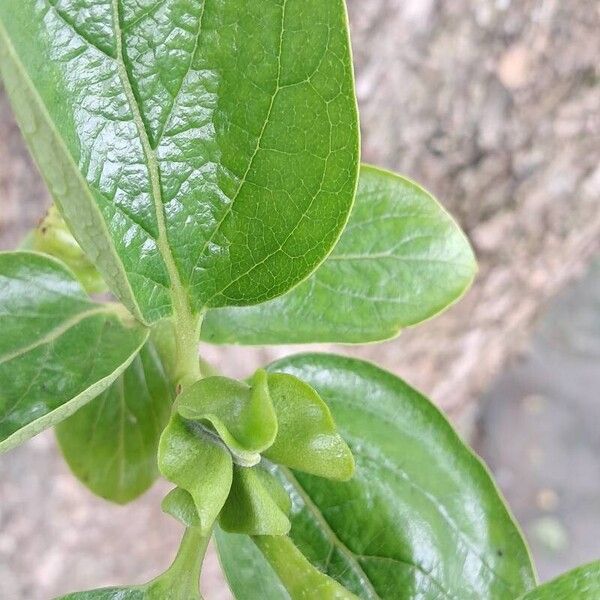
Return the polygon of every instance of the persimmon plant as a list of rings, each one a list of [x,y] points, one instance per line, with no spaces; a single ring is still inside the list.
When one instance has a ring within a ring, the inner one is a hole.
[[[70,469],[93,493],[118,504],[133,501],[161,475],[174,485],[161,507],[186,527],[179,552],[170,569],[147,584],[70,594],[66,599],[198,600],[200,570],[208,542],[213,535],[233,594],[240,599],[530,599],[557,598],[556,590],[577,590],[578,598],[598,598],[598,565],[592,565],[538,590],[526,544],[486,469],[426,398],[393,375],[367,363],[335,355],[301,354],[275,362],[239,381],[218,375],[199,355],[200,342],[255,345],[318,342],[363,343],[384,340],[439,313],[465,293],[476,271],[472,250],[457,225],[429,193],[410,180],[370,166],[359,166],[359,130],[346,14],[343,0],[3,0],[0,4],[0,69],[20,127],[56,204],[19,251],[0,253],[0,451],[8,450],[52,426]]]

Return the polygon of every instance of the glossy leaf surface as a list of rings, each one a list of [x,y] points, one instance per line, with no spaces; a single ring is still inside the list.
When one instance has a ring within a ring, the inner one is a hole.
[[[0,253],[0,387],[0,451],[5,451],[65,419],[108,388],[130,364],[148,336],[147,330],[134,322],[117,306],[96,304],[87,297],[71,272],[56,260],[44,255],[26,252]]]
[[[234,466],[234,474],[231,490],[220,516],[219,523],[222,529],[229,532],[250,535],[286,535],[290,528],[290,523],[286,513],[288,507],[282,506],[282,500],[285,496],[285,491],[278,492],[276,487],[282,487],[270,473],[258,468],[247,468]]]
[[[268,370],[289,373],[311,384],[330,407],[340,432],[353,451],[357,467],[355,476],[350,482],[340,483],[281,469],[282,480],[293,500],[291,538],[315,566],[337,580],[361,598],[398,600],[450,598],[464,600],[487,598],[511,600],[534,586],[535,578],[528,553],[519,531],[484,466],[461,441],[441,413],[425,398],[398,378],[367,363],[347,358],[325,355],[300,355],[274,363]]]
[[[177,411],[185,419],[210,423],[240,463],[246,466],[251,466],[260,462],[260,452],[271,446],[277,433],[277,421],[267,385],[267,374],[259,369],[252,379],[251,386],[239,381],[220,376],[208,377],[197,382],[184,391],[177,399]]]
[[[148,489],[158,476],[157,453],[160,436],[170,416],[173,393],[154,346],[148,343],[123,374],[104,392],[56,428],[57,438],[66,460],[74,474],[94,493],[112,502],[125,503],[131,501]]]
[[[520,597],[519,600],[597,600],[600,596],[600,560],[575,569],[539,587]]]
[[[212,527],[229,493],[232,481],[232,459],[230,453],[213,435],[199,427],[193,427],[193,423],[185,422],[179,415],[174,415],[160,438],[158,458],[160,472],[170,481],[187,491],[191,494],[197,509],[201,529],[206,532]]]
[[[278,431],[275,441],[262,455],[277,463],[312,474],[342,481],[350,479],[354,472],[354,460],[348,446],[337,432],[335,424],[328,407],[314,390],[308,385],[295,377],[285,374],[275,373],[268,376],[269,392],[277,415]]]
[[[352,205],[358,169],[358,128],[344,0],[204,0],[195,2],[168,0],[152,5],[131,0],[62,0],[48,3],[35,0],[6,0],[0,4],[0,68],[19,123],[48,185],[76,239],[98,267],[111,288],[137,317],[151,323],[171,312],[170,286],[178,297],[188,297],[194,307],[244,305],[264,301],[282,293],[308,275],[322,260],[337,240]]]
[[[399,176],[368,166],[362,166],[356,201],[348,225],[333,252],[312,276],[289,293],[264,304],[245,308],[226,308],[209,311],[204,320],[202,337],[211,343],[274,344],[323,342],[358,343],[387,339],[398,334],[401,329],[416,324],[433,316],[457,300],[470,285],[476,269],[475,260],[467,239],[453,220],[429,193],[413,182]]]

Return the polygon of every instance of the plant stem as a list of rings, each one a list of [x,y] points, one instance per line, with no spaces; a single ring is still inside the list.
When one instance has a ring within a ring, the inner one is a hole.
[[[174,294],[175,305],[174,310],[174,330],[176,349],[176,384],[180,391],[198,380],[202,377],[199,360],[198,349],[202,315],[192,312],[186,299]]]
[[[203,534],[200,528],[187,528],[184,534],[176,557],[167,571],[160,576],[152,583],[150,588],[151,592],[150,596],[166,600],[191,600],[199,598],[199,581],[201,568],[212,533]]]

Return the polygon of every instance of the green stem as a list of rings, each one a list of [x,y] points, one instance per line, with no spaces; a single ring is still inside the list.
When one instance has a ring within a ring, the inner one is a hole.
[[[198,353],[198,349],[202,316],[191,311],[187,300],[174,295],[174,300],[179,300],[174,307],[174,330],[176,350],[176,384],[180,391],[202,378]]]
[[[212,532],[204,535],[199,528],[187,528],[183,537],[176,558],[168,570],[157,578],[150,586],[151,597],[163,600],[193,600],[201,598],[199,591],[199,580],[202,565],[211,536]]]

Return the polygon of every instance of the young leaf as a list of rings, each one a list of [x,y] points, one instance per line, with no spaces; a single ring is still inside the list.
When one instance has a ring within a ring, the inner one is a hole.
[[[282,499],[288,497],[284,490],[277,491],[281,486],[273,476],[260,468],[245,468],[235,465],[234,474],[231,490],[220,516],[219,523],[222,529],[228,532],[250,535],[284,535],[288,533],[290,528],[290,523],[286,514],[289,506],[282,505]]]
[[[62,452],[73,473],[94,493],[108,500],[119,503],[126,503],[133,500],[149,488],[158,476],[156,457],[160,436],[169,418],[173,396],[171,386],[165,375],[162,365],[153,345],[148,343],[127,369],[105,392],[57,426],[56,433]]]
[[[87,297],[71,272],[55,259],[44,255],[26,252],[0,253],[0,383],[0,452],[7,450],[65,419],[108,388],[129,365],[147,338],[148,330],[131,320],[119,306],[96,304]]]
[[[519,600],[598,600],[600,597],[600,560],[577,568],[527,593],[519,598]]]
[[[268,387],[278,420],[278,432],[275,441],[263,454],[268,459],[295,469],[323,477],[344,481],[350,479],[354,472],[354,460],[348,446],[337,432],[334,422],[328,407],[314,390],[310,386],[293,376],[275,373],[268,376]]]
[[[329,405],[341,434],[348,443],[356,460],[356,474],[350,482],[342,484],[280,468],[281,479],[293,500],[291,539],[314,565],[363,599],[397,599],[401,589],[404,597],[430,600],[445,597],[467,600],[511,600],[534,586],[535,577],[526,546],[516,525],[484,465],[461,441],[438,409],[417,392],[395,376],[362,361],[327,355],[302,355],[281,360],[270,366],[269,371],[288,373],[309,382]],[[220,552],[229,551],[221,545]]]
[[[188,301],[195,308],[253,304],[280,295],[307,276],[326,257],[344,226],[353,201],[358,168],[358,124],[344,0],[253,0],[201,1],[165,0],[149,10],[145,3],[108,0],[92,3],[41,3],[36,0],[6,0],[0,3],[0,68],[18,120],[32,152],[69,227],[110,286],[137,318],[150,323],[170,314],[172,304]]]
[[[202,329],[203,340],[213,343],[261,344],[280,344],[322,342],[361,343],[386,339],[397,335],[401,329],[426,320],[455,302],[469,287],[476,269],[473,253],[466,238],[452,219],[430,194],[410,180],[369,166],[363,165],[355,204],[347,226],[339,242],[330,256],[309,279],[284,296],[254,307],[217,309],[207,312]]]
[[[197,509],[191,494],[182,488],[176,487],[169,492],[162,501],[161,505],[162,511],[176,519],[187,527],[200,527],[201,524]]]
[[[229,378],[217,376],[202,379],[188,388],[178,397],[176,407],[179,414],[188,420],[209,422],[214,428],[239,462],[245,466],[252,466],[260,462],[260,453],[273,444],[277,431],[277,418],[271,401],[267,384],[267,374],[262,370],[258,370],[252,380],[252,386]]]
[[[232,460],[229,452],[214,436],[191,423],[186,422],[177,415],[173,415],[170,422],[163,432],[159,444],[158,460],[160,472],[167,479],[190,493],[193,498],[197,510],[201,528],[203,532],[209,531],[218,516],[229,493],[232,482]]]

